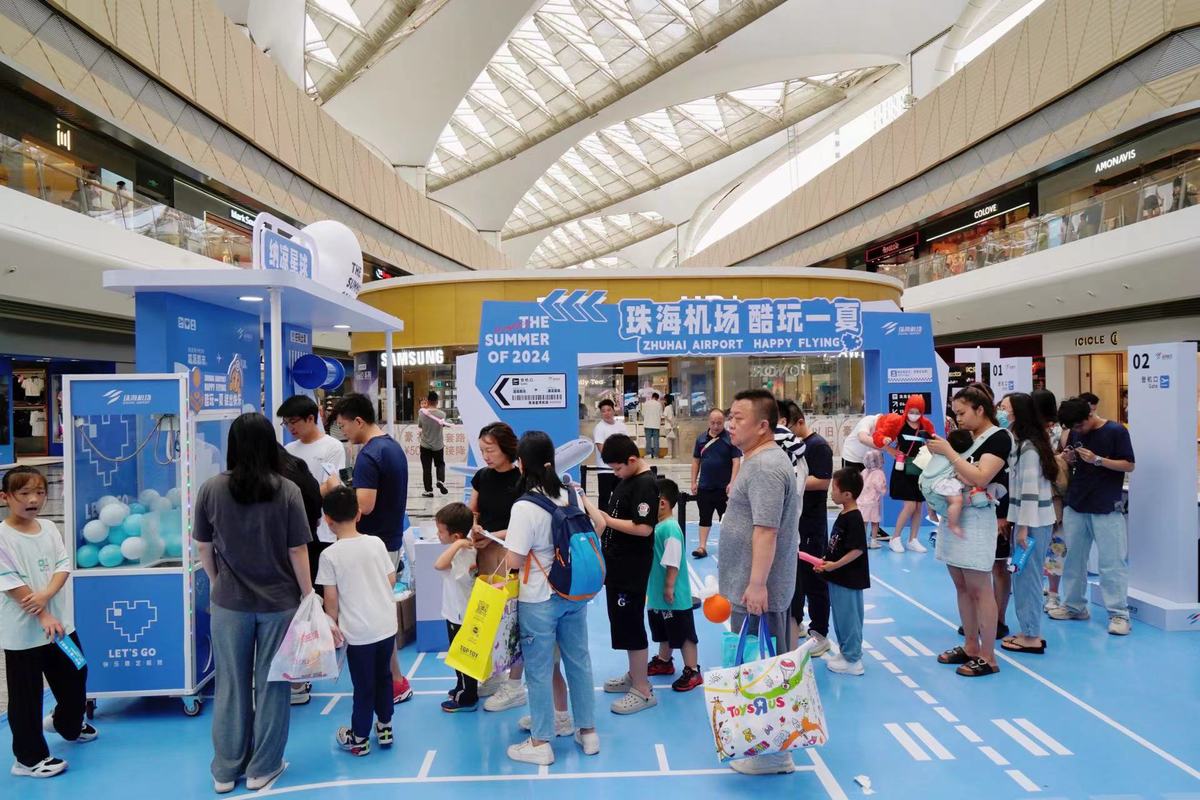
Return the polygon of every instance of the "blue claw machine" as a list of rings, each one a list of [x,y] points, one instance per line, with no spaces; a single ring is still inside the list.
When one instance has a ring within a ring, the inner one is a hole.
[[[190,535],[191,501],[194,488],[221,469],[228,427],[238,411],[194,411],[192,374],[166,374],[67,376],[64,380],[64,411],[70,434],[64,437],[65,520],[73,559],[72,599],[76,624],[89,663],[89,697],[156,696],[181,697],[188,716],[200,713],[199,691],[212,677],[207,578],[194,555]]]

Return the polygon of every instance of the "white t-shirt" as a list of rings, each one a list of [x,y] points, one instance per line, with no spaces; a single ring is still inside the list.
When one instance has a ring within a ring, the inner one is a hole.
[[[601,449],[604,441],[612,435],[619,434],[629,435],[629,432],[623,421],[616,420],[612,423],[607,423],[602,419],[597,422],[594,431],[593,440]],[[597,453],[597,465],[600,470],[605,471],[611,471]]]
[[[316,584],[336,587],[338,594],[338,623],[348,644],[355,645],[372,644],[396,635],[398,628],[393,586],[387,577],[396,570],[382,540],[376,536],[361,535],[339,540],[321,553]]]
[[[642,404],[641,408],[644,427],[652,429],[657,429],[661,427],[663,411],[663,407],[660,401],[651,399]]]
[[[854,427],[850,433],[843,441],[841,451],[843,461],[863,463],[867,452],[875,448],[860,442],[859,434],[873,435],[879,416],[875,414],[870,414],[863,417]]]
[[[520,499],[512,507],[505,545],[510,552],[525,557],[532,553],[538,559],[536,564],[529,558],[521,571],[519,593],[519,602],[534,603],[548,601],[551,596],[551,589],[546,576],[554,554],[551,527],[551,515],[530,501]],[[558,505],[566,507],[569,501],[569,494],[564,489],[555,501]]]
[[[319,484],[323,484],[331,475],[346,467],[346,454],[344,445],[330,435],[322,435],[312,443],[307,444],[297,440],[288,443],[285,448],[288,452],[304,461],[310,472]],[[322,518],[318,523],[317,536],[320,542],[335,542],[337,537]]]
[[[36,534],[23,534],[4,522],[0,522],[0,648],[7,650],[24,650],[39,647],[50,643],[35,616],[26,613],[15,600],[3,593],[24,585],[36,592],[45,588],[57,572],[70,573],[70,562],[59,528],[51,521],[39,518],[40,531]],[[61,622],[67,635],[74,631],[73,614],[65,586],[51,600],[48,606],[50,613]]]
[[[476,575],[476,554],[474,548],[467,548],[458,551],[451,560],[450,568],[443,572],[442,615],[445,620],[457,625],[462,624]]]

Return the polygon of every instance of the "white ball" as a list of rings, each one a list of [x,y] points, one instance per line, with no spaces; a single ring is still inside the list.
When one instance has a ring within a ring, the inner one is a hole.
[[[153,489],[145,489],[139,495],[139,501],[149,508],[154,500],[160,497],[159,493]]]
[[[142,557],[146,549],[145,543],[141,537],[131,537],[124,540],[120,545],[122,554],[124,558],[130,561],[139,561]]]
[[[111,495],[104,495],[96,503],[96,508],[98,512],[107,506],[111,504],[119,502],[117,498]]]
[[[178,508],[181,501],[181,494],[179,488],[172,488],[167,493],[166,497],[171,503],[174,508]]]
[[[128,507],[120,503],[113,503],[105,506],[99,513],[99,519],[102,523],[111,528],[121,524],[125,520],[129,513]]]
[[[313,277],[318,282],[352,298],[357,297],[363,282],[363,259],[360,245],[354,232],[343,223],[332,220],[322,220],[306,226],[302,230],[313,237],[317,246],[317,262]]]
[[[173,508],[171,500],[166,497],[156,497],[150,505],[151,511],[158,512],[169,512]]]
[[[89,542],[94,544],[98,544],[107,540],[110,528],[97,518],[86,523],[83,528],[82,533],[85,539]]]

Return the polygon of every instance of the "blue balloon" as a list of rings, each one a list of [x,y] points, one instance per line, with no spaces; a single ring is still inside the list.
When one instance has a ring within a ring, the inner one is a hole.
[[[108,544],[99,550],[99,561],[102,566],[110,568],[120,566],[124,561],[120,546],[115,544]]]
[[[124,529],[123,524],[114,527],[109,530],[108,542],[113,545],[119,546],[124,540],[131,536],[125,528]]]
[[[130,504],[130,514],[143,514],[147,513],[148,509],[145,505],[139,502],[135,502]]]
[[[140,536],[142,532],[143,515],[139,514],[131,513],[121,525],[126,537]]]
[[[180,536],[173,536],[164,538],[165,548],[165,554],[171,558],[179,558],[182,554],[182,540]]]
[[[86,544],[81,546],[77,549],[76,560],[78,568],[92,568],[98,565],[100,558],[100,550],[95,544]]]

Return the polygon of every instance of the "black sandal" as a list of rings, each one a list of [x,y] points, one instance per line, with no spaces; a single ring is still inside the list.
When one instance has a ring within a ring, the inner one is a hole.
[[[965,664],[969,663],[972,659],[962,647],[955,647],[945,651],[937,657],[937,661],[942,664],[953,665]]]
[[[1045,640],[1041,638],[1039,646],[1033,647],[1019,644],[1012,640],[1006,640],[1001,643],[1001,648],[1007,651],[1019,653],[1040,654],[1045,654],[1046,644]]]
[[[966,677],[980,677],[999,673],[999,668],[991,665],[981,658],[975,658],[956,668],[956,674]]]
[[[696,559],[701,559],[707,557],[707,553],[706,549],[698,548],[691,553],[692,557]]]

